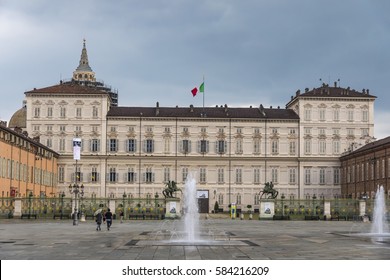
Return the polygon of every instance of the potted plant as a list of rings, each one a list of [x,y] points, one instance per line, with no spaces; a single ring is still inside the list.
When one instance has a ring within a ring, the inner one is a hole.
[[[214,213],[218,213],[219,209],[219,205],[217,200],[214,205]]]

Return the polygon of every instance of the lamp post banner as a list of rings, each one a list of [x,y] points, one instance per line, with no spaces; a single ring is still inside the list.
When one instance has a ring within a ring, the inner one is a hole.
[[[81,139],[79,138],[73,138],[73,152],[74,160],[80,160],[81,144]]]

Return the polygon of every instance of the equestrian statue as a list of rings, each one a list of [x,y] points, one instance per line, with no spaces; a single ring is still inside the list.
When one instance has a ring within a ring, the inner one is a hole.
[[[260,198],[260,200],[263,196],[267,199],[275,199],[278,195],[278,191],[273,188],[274,187],[272,182],[266,182],[262,191],[259,192]]]
[[[167,181],[169,182],[165,184],[165,188],[162,192],[165,198],[171,198],[175,197],[172,195],[178,191],[182,192],[182,190],[181,189],[177,187],[177,185],[175,181]]]

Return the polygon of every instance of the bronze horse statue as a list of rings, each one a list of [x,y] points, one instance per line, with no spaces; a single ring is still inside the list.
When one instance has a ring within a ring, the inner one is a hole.
[[[266,182],[264,187],[262,191],[259,192],[260,198],[260,199],[264,196],[268,199],[275,199],[278,195],[278,191],[273,188],[273,183],[271,182]]]
[[[175,181],[168,181],[165,186],[166,187],[162,192],[165,198],[172,198],[174,197],[173,194],[178,191],[182,192],[182,190],[181,189],[177,187],[177,185]]]

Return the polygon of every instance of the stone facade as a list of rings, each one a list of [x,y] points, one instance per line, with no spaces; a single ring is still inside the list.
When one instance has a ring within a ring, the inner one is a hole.
[[[276,189],[288,198],[300,198],[315,194],[319,197],[332,197],[340,194],[340,154],[352,146],[357,146],[371,141],[373,134],[374,97],[364,90],[360,92],[335,86],[324,85],[319,88],[296,93],[287,104],[285,109],[257,107],[233,108],[222,106],[202,108],[194,107],[160,107],[158,101],[154,107],[122,107],[112,106],[112,99],[109,92],[79,81],[72,82],[26,92],[27,108],[27,131],[34,136],[39,136],[41,143],[61,153],[58,165],[58,183],[59,191],[65,190],[75,179],[75,173],[84,184],[86,195],[121,197],[125,193],[137,197],[153,197],[155,193],[161,194],[166,182],[173,180],[183,187],[186,175],[191,172],[196,174],[198,189],[208,191],[211,210],[216,200],[225,209],[233,202],[243,209],[249,204],[259,207],[259,193],[265,182],[272,181]],[[72,156],[72,140],[75,136],[82,139],[81,160],[76,163]]]

